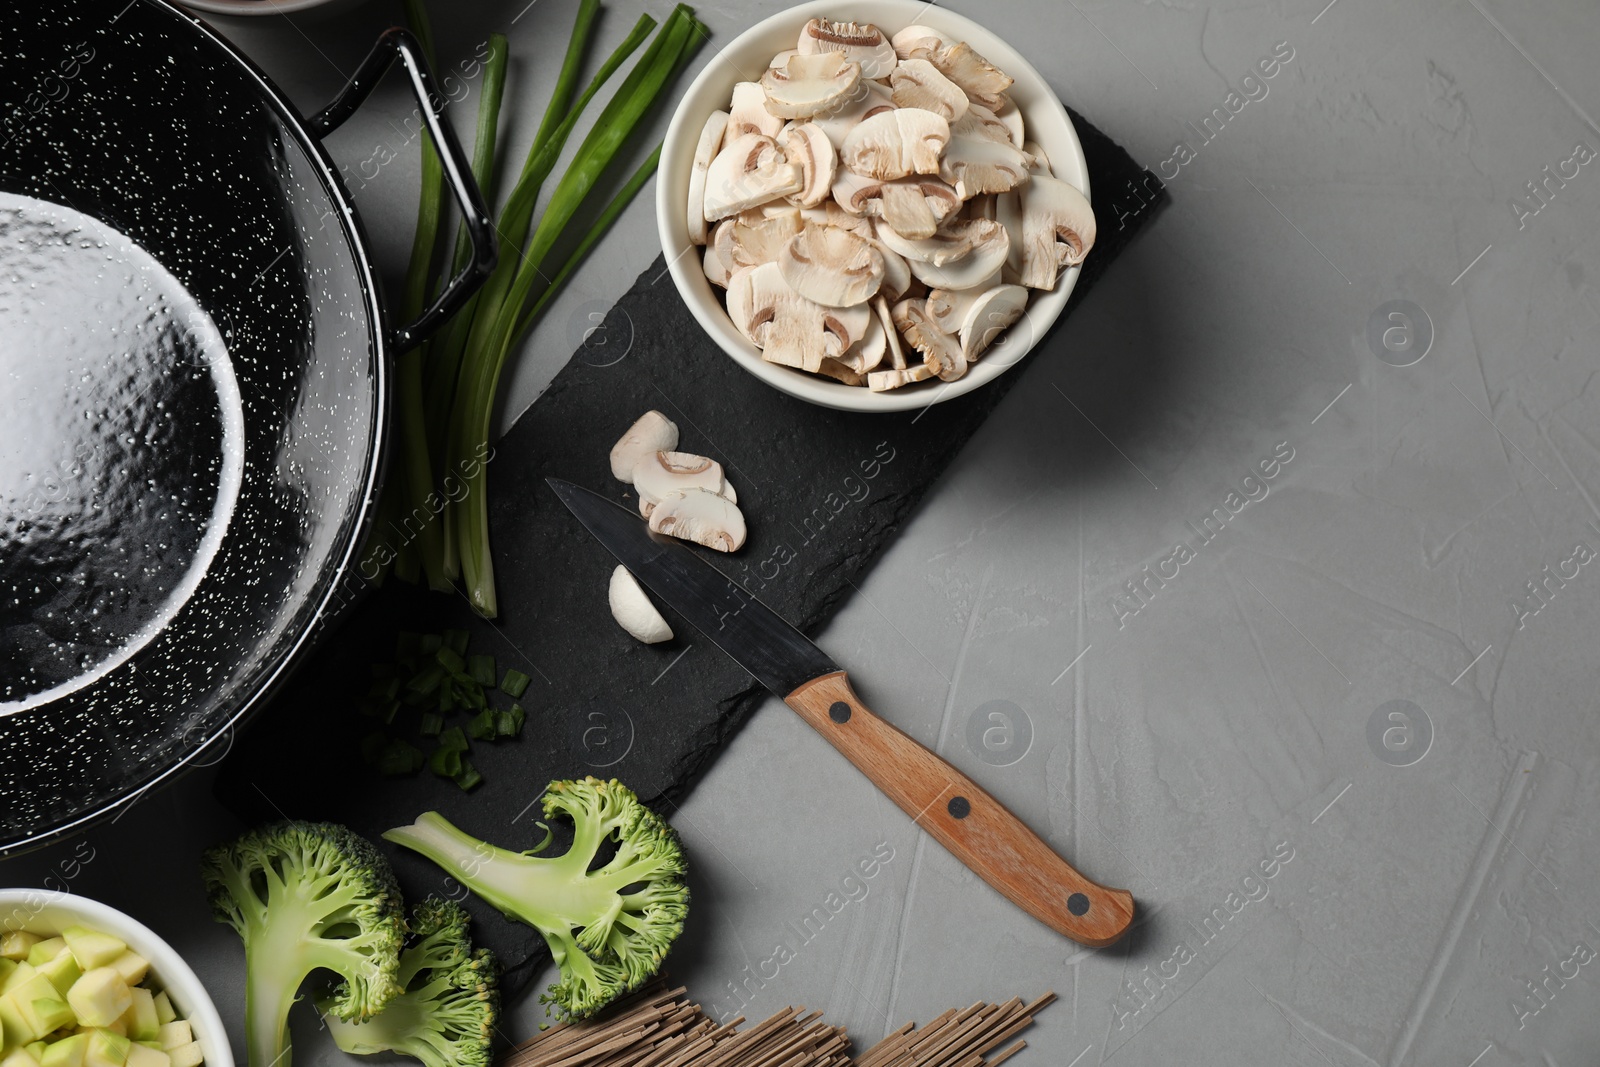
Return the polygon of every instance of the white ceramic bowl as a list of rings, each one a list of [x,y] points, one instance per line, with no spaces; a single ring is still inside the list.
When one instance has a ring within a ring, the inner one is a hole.
[[[167,943],[147,927],[116,909],[85,897],[36,889],[0,889],[0,930],[22,930],[51,936],[76,923],[113,935],[149,961],[153,984],[167,992],[180,1018],[188,1020],[205,1056],[205,1067],[235,1067],[226,1031],[211,999],[198,977]]]
[[[1025,315],[960,379],[949,384],[935,380],[881,393],[840,383],[768,362],[738,331],[726,313],[720,293],[704,276],[699,249],[690,251],[686,217],[689,178],[699,134],[709,114],[727,108],[735,82],[757,79],[777,52],[794,48],[801,28],[811,17],[841,17],[873,23],[890,35],[911,24],[929,25],[951,39],[963,40],[1016,81],[1009,93],[1024,117],[1028,138],[1042,146],[1055,176],[1090,194],[1087,171],[1079,139],[1064,107],[1039,72],[1011,46],[974,21],[919,0],[816,0],[787,10],[756,24],[723,47],[692,83],[677,108],[665,138],[657,186],[657,215],[660,238],[677,290],[708,335],[734,360],[767,383],[801,399],[837,409],[878,412],[920,409],[977,389],[1014,366],[1048,330],[1066,305],[1080,268],[1065,271],[1052,292],[1033,292]]]
[[[333,4],[337,5],[336,10],[351,6],[355,0],[177,0],[182,6],[201,12],[249,17],[291,14],[324,7]]]

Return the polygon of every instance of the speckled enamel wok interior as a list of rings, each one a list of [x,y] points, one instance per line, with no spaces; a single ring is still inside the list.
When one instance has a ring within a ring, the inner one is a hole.
[[[242,416],[241,459],[230,516],[213,508],[224,452],[215,375],[181,325],[121,359],[154,361],[131,370],[103,362],[78,373],[75,349],[47,344],[0,359],[0,851],[50,840],[127,803],[185,767],[215,762],[232,741],[233,730],[316,636],[326,612],[354,587],[357,554],[377,482],[395,334],[387,324],[363,237],[327,154],[302,120],[260,73],[194,18],[156,0],[28,2],[0,7],[0,196],[59,204],[125,235],[193,299],[189,315],[225,344]],[[0,302],[34,299],[38,280],[12,269]],[[101,309],[68,300],[62,331],[87,330]],[[207,563],[199,543],[224,523]],[[173,591],[187,578],[192,586],[178,603]]]

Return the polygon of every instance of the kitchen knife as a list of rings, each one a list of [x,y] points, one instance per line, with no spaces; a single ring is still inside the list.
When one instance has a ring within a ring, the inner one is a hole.
[[[587,489],[552,477],[546,481],[572,513],[634,576],[779,697],[832,744],[921,827],[983,879],[1024,910],[1058,932],[1085,945],[1100,947],[1114,943],[1132,923],[1133,897],[1125,890],[1104,887],[1085,878],[974,781],[873,713],[854,692],[845,673],[821,649],[737,583],[681,543],[652,534],[637,514]]]

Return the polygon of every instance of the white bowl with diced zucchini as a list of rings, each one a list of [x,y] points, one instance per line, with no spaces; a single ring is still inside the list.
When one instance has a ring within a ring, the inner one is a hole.
[[[1096,234],[1085,159],[1069,115],[1044,79],[1015,49],[976,22],[919,0],[818,0],[769,17],[735,38],[707,63],[681,100],[664,141],[657,191],[658,230],[676,287],[701,326],[732,359],[767,383],[807,401],[839,409],[884,412],[917,409],[973,391],[1017,364],[1062,313]]]
[[[0,890],[0,1028],[4,1028],[0,1067],[234,1067],[224,1025],[199,979],[176,952],[148,928],[115,909],[87,898],[32,889]]]

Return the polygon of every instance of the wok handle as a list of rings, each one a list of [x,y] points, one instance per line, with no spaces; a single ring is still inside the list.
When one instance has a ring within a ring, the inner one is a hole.
[[[472,248],[472,257],[460,273],[450,280],[436,300],[413,322],[393,331],[392,343],[397,354],[416,346],[456,311],[484,283],[498,260],[492,223],[469,163],[449,122],[442,114],[443,98],[434,90],[433,79],[420,45],[411,32],[395,26],[383,34],[347,84],[328,105],[306,122],[318,138],[327,136],[345,122],[366,99],[397,56],[407,71],[412,89],[442,165],[443,174],[459,206]]]

